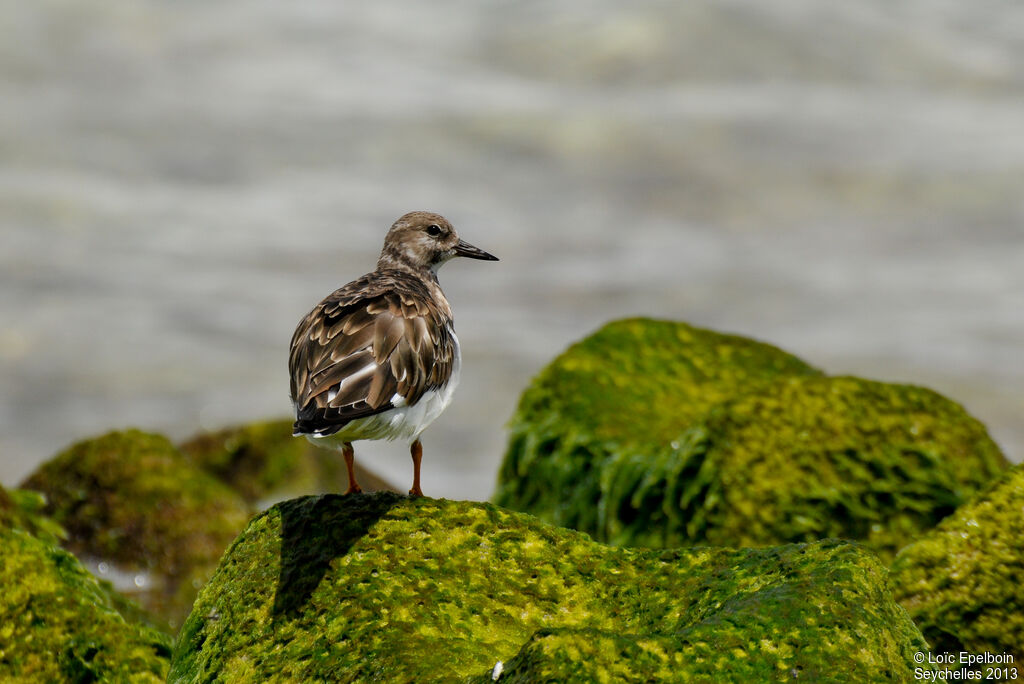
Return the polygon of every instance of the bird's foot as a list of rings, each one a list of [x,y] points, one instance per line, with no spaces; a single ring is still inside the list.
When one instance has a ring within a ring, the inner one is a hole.
[[[355,494],[362,493],[362,488],[357,484],[351,484],[348,488],[344,493],[344,495]]]
[[[414,498],[423,497],[424,495],[421,489],[417,486],[409,490],[409,497]]]

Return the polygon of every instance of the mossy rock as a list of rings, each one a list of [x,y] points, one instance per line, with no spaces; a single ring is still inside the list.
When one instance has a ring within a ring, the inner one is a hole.
[[[784,375],[820,375],[820,371],[778,348],[743,337],[696,328],[680,322],[635,318],[611,322],[562,353],[534,379],[522,396],[510,424],[509,445],[501,467],[495,503],[531,513],[549,522],[598,534],[597,504],[601,497],[601,478],[607,462],[625,450],[653,451],[669,444],[713,407],[737,395],[762,388]]]
[[[833,541],[759,549],[704,548],[662,551],[615,548],[593,542],[588,536],[487,504],[404,497],[386,494],[306,497],[282,503],[254,519],[225,555],[211,582],[202,590],[176,642],[169,682],[358,681],[491,681],[498,661],[503,663],[502,681],[789,681],[794,673],[813,681],[898,681],[912,678],[914,652],[926,648],[918,630],[892,598],[885,571],[874,556],[852,543]]]
[[[46,515],[46,498],[38,492],[18,489],[8,490],[0,486],[0,529],[21,529],[51,544],[57,544],[68,537],[62,527]]]
[[[170,630],[181,624],[200,585],[209,578],[221,554],[250,518],[250,511],[238,494],[187,460],[165,437],[128,429],[79,442],[42,465],[24,482],[23,487],[44,493],[48,501],[46,512],[69,533],[64,546],[80,557],[110,563],[123,572],[147,578],[140,589],[129,593],[148,609],[166,618]]]
[[[163,682],[167,672],[171,646],[169,637],[145,626],[128,622],[121,615],[109,585],[99,582],[69,553],[18,529],[0,527],[0,681],[32,683],[43,682]]]
[[[611,323],[571,348],[546,367],[524,393],[512,422],[508,452],[502,465],[496,502],[584,532],[615,545],[666,547],[706,544],[733,546],[766,545],[834,537],[862,540],[887,559],[922,531],[929,529],[1006,467],[1006,461],[982,425],[952,401],[926,389],[844,377],[828,377],[778,349],[748,339],[696,329],[681,323],[633,319]]]
[[[316,447],[304,438],[292,437],[292,420],[274,420],[254,423],[198,434],[180,445],[180,449],[188,458],[236,490],[251,504],[256,505],[271,500],[277,500],[303,494],[345,491],[349,485],[340,453]],[[363,468],[356,462],[356,478],[365,491],[395,490],[391,485]]]
[[[18,506],[8,490],[0,484],[0,527],[12,527],[19,513]]]
[[[625,452],[605,463],[599,511],[601,537],[619,544],[657,546],[698,544],[757,546],[834,537],[861,540],[888,561],[898,549],[938,523],[1005,469],[1006,460],[983,426],[955,403],[922,387],[883,383],[848,377],[793,377],[780,380],[761,392],[744,395],[725,403],[670,445],[653,452]]]
[[[903,604],[927,637],[934,652],[1013,653],[1020,679],[1024,679],[1024,554],[1024,465],[1018,465],[1006,473],[976,498],[959,509],[924,537],[900,551],[892,566],[892,581],[896,598]]]

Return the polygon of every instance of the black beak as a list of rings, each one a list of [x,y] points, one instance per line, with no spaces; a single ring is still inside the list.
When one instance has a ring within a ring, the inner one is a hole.
[[[498,261],[498,258],[489,253],[482,250],[460,239],[454,249],[455,255],[474,259],[492,261]]]

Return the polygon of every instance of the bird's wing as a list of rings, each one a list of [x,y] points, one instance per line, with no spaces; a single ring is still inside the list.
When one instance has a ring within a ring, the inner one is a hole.
[[[289,364],[291,376],[291,396],[297,410],[296,433],[332,434],[353,419],[380,413],[396,406],[415,404],[425,391],[444,385],[452,372],[455,350],[450,318],[434,303],[423,285],[417,281],[374,273],[353,282],[327,297],[300,322],[293,336]]]

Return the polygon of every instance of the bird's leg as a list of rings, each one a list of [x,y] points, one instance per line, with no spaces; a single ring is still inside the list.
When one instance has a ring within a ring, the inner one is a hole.
[[[354,467],[354,450],[351,442],[344,442],[342,448],[344,458],[349,482],[349,486],[345,493],[346,494],[360,493],[362,490],[356,479]]]
[[[424,496],[420,486],[420,466],[422,458],[422,447],[421,443],[417,438],[411,445],[411,455],[414,467],[414,474],[413,487],[409,491],[409,495],[413,497]]]

